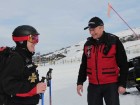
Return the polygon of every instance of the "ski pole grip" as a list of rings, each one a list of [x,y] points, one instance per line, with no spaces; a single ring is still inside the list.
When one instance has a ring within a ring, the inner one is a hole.
[[[48,88],[50,86],[50,82],[48,81],[51,81],[52,77],[51,74],[53,69],[51,68],[49,68],[49,70],[46,75],[47,84]]]
[[[46,76],[47,80],[51,80],[52,76],[51,75],[53,69],[51,68],[49,68],[49,71],[48,71]]]
[[[41,82],[45,82],[45,79],[47,78],[43,77],[42,76]]]

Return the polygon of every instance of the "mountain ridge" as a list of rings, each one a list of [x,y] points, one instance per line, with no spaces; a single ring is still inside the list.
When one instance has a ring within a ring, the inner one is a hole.
[[[82,56],[84,43],[86,42],[86,38],[85,40],[81,41],[80,42],[70,46],[63,48],[60,49],[53,52],[52,52],[45,54],[41,55],[41,58],[48,62],[50,61],[54,61],[63,60],[61,59],[65,60],[78,59],[78,60],[81,59]],[[140,53],[140,40],[139,42],[140,36],[140,28],[135,28],[132,30],[127,30],[129,29],[118,32],[114,33],[113,34],[119,37],[125,48],[127,55],[128,59],[130,59],[136,56],[137,56],[138,53]],[[138,35],[133,34],[133,31],[136,33]]]

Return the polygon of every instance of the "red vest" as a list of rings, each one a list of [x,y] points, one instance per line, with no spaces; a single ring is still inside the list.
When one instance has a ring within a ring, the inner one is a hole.
[[[102,84],[113,83],[118,81],[119,69],[116,62],[116,56],[115,58],[116,52],[116,45],[114,44],[113,43],[107,55],[104,55],[103,52],[104,46],[103,44],[98,46],[89,45],[91,46],[85,46],[85,47],[84,51],[87,57],[87,73],[89,81],[89,83],[96,84]]]

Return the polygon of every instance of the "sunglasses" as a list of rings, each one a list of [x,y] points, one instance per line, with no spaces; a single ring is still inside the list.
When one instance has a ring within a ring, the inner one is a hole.
[[[13,40],[16,41],[26,41],[26,40],[30,42],[35,44],[39,42],[39,38],[38,35],[31,35],[27,36],[17,37],[13,36]]]

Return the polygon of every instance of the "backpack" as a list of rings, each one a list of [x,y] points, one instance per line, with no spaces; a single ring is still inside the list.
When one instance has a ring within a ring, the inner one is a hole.
[[[3,104],[1,105],[5,105],[7,98],[6,100],[6,96],[3,91],[1,83],[2,79],[2,76],[1,76],[5,67],[6,67],[6,65],[9,61],[11,56],[14,51],[14,48],[6,47],[0,47],[0,105]]]
[[[13,48],[7,47],[0,47],[0,72],[4,69],[4,65],[5,66],[7,62],[14,50]]]

